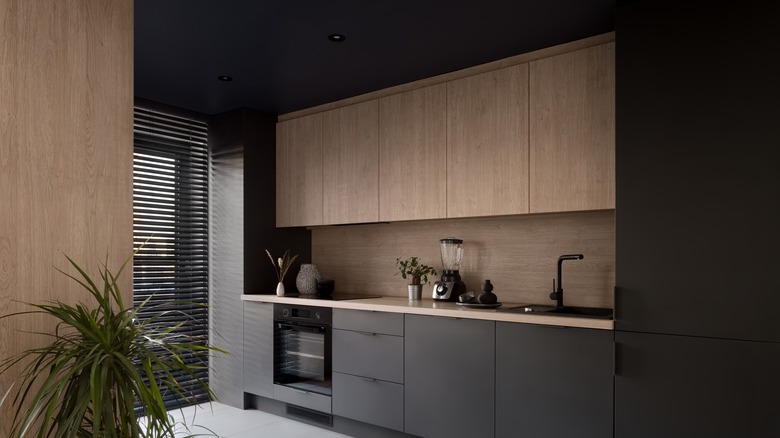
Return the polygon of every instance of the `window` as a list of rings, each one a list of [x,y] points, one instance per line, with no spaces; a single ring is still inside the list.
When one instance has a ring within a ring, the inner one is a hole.
[[[134,259],[134,304],[138,305],[148,298],[150,311],[138,313],[140,319],[147,318],[162,306],[175,311],[165,314],[172,327],[184,321],[184,325],[178,329],[205,345],[208,340],[208,247],[208,171],[209,161],[207,140],[208,126],[206,122],[136,106],[134,111],[133,231],[134,248],[144,245]],[[208,401],[208,395],[198,387],[194,378],[178,374],[177,378],[198,402]],[[204,366],[198,378],[208,382],[208,353],[204,353],[182,358],[190,364]],[[169,409],[185,405],[171,392],[165,402]]]

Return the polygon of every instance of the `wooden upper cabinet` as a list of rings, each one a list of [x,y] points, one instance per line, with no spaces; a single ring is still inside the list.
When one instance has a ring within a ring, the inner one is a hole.
[[[604,209],[615,209],[615,99],[614,42],[530,62],[530,209],[530,213]]]
[[[377,100],[369,101],[332,110],[323,113],[323,223],[329,224],[378,222],[378,104]]]
[[[519,214],[528,212],[528,64],[522,64],[452,81],[447,84],[447,167],[436,169],[447,172],[447,217],[460,217]]]
[[[510,66],[370,100],[306,115],[280,122],[277,127],[277,226],[307,226],[536,213],[609,209],[615,208],[615,96],[614,43],[601,40],[599,45],[561,53]]]
[[[277,227],[320,225],[323,221],[322,162],[322,114],[316,114],[277,123],[276,160],[276,221]]]
[[[391,221],[445,218],[446,212],[446,84],[440,84],[386,97],[379,100],[379,221]]]

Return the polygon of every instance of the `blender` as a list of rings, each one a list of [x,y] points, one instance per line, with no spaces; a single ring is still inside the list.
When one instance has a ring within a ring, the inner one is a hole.
[[[459,267],[462,261],[463,249],[463,240],[450,237],[440,240],[440,246],[443,269],[441,280],[434,283],[432,297],[434,300],[449,301],[456,301],[459,295],[466,292],[466,287],[459,273]]]

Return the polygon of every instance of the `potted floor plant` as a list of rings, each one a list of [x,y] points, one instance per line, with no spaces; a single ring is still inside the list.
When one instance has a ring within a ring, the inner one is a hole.
[[[408,287],[409,300],[417,300],[421,299],[423,285],[428,282],[428,275],[436,275],[436,271],[434,268],[422,263],[418,257],[411,257],[406,259],[396,258],[396,265],[402,278],[412,280]]]
[[[152,317],[139,321],[135,315],[142,309],[149,311],[149,299],[136,308],[125,306],[116,280],[133,257],[125,261],[116,273],[112,273],[105,264],[100,268],[100,279],[93,279],[78,265],[66,255],[76,274],[62,273],[78,283],[89,292],[90,302],[71,305],[59,301],[43,304],[30,304],[32,310],[5,315],[0,318],[17,317],[34,313],[45,314],[57,319],[56,332],[42,334],[50,338],[50,344],[28,350],[0,361],[0,374],[19,364],[23,367],[12,388],[0,393],[0,405],[11,402],[15,407],[9,438],[26,437],[98,437],[103,438],[174,437],[174,431],[178,425],[168,413],[164,401],[164,395],[173,393],[186,400],[191,393],[180,384],[176,376],[192,378],[213,397],[207,383],[197,378],[195,371],[208,364],[193,365],[182,362],[181,357],[187,354],[224,352],[176,331],[184,324],[170,327],[162,321],[174,310],[153,309]]]

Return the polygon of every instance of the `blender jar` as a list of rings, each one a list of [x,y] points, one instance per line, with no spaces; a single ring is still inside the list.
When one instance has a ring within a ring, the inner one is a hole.
[[[458,271],[462,260],[463,250],[463,240],[450,237],[440,240],[442,265],[445,272],[448,271]]]

